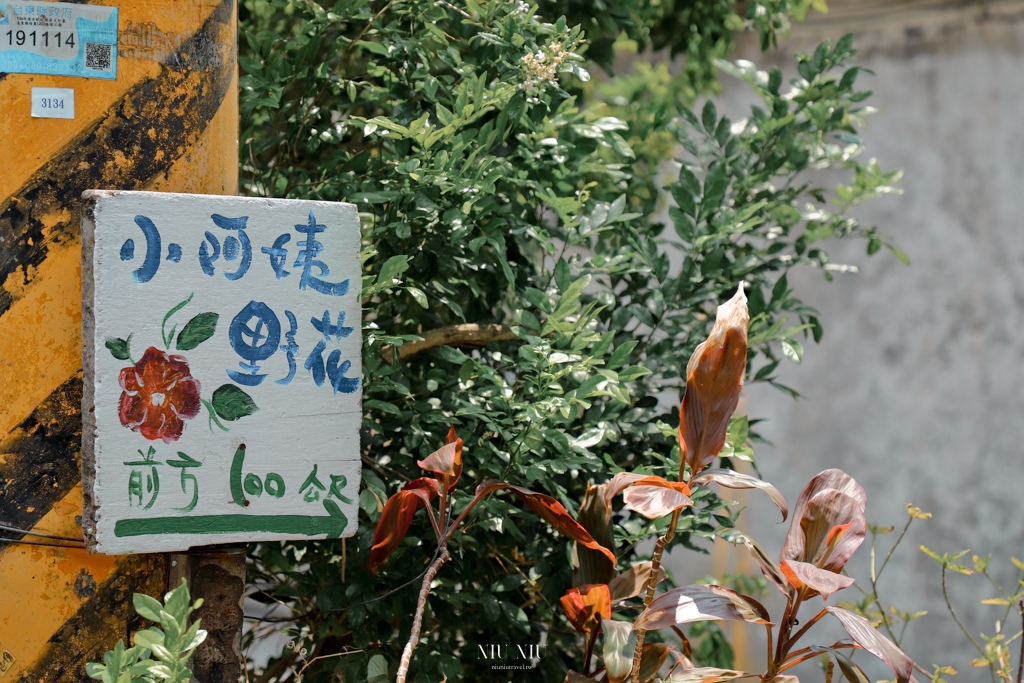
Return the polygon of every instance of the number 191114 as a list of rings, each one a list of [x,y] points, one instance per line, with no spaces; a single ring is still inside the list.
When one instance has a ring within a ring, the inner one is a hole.
[[[42,47],[47,48],[54,44],[57,48],[64,47],[74,48],[76,43],[74,32],[62,33],[58,31],[53,32],[47,31],[40,33],[34,30],[29,32],[22,30],[8,30],[5,35],[9,47],[20,46]]]

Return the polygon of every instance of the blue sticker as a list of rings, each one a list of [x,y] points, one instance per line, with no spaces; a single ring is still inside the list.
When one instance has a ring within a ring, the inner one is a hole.
[[[115,80],[117,67],[118,11],[116,7],[55,2],[0,2],[0,72],[73,76]]]

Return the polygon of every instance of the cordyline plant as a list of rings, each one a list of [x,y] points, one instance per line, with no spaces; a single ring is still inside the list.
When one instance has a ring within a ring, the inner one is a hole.
[[[535,513],[554,528],[585,547],[600,553],[614,563],[615,556],[595,540],[566,510],[562,504],[547,495],[499,481],[489,481],[478,486],[474,496],[454,519],[451,495],[462,473],[463,467],[462,459],[463,443],[451,426],[445,445],[417,464],[420,468],[436,473],[434,478],[424,477],[413,480],[387,500],[375,531],[373,545],[370,551],[370,568],[375,571],[390,555],[406,535],[414,514],[421,506],[426,509],[438,544],[437,551],[423,578],[409,639],[403,651],[396,678],[396,683],[405,683],[413,652],[419,641],[423,614],[431,584],[441,566],[450,559],[448,543],[467,516],[481,500],[496,491],[506,488]],[[439,498],[436,514],[432,505],[434,497]]]
[[[832,594],[855,583],[841,572],[866,535],[866,493],[850,476],[833,468],[814,477],[799,495],[778,565],[750,539],[736,532],[728,535],[749,549],[767,580],[786,597],[786,608],[777,623],[757,600],[720,585],[690,585],[672,589],[655,598],[662,552],[674,533],[682,509],[691,505],[694,489],[713,483],[732,488],[758,488],[766,491],[787,518],[786,502],[774,487],[753,477],[728,470],[707,469],[724,446],[729,422],[737,404],[746,369],[748,312],[742,289],[728,302],[720,307],[710,335],[695,351],[687,365],[686,390],[680,409],[678,483],[637,473],[618,473],[602,488],[607,501],[622,491],[626,509],[655,520],[671,515],[667,531],[657,540],[651,565],[646,569],[646,590],[641,613],[631,622],[611,621],[611,586],[588,585],[585,592],[574,588],[563,599],[567,614],[588,639],[583,671],[587,675],[593,639],[603,624],[605,631],[604,668],[606,681],[621,683],[631,677],[633,683],[653,680],[658,668],[645,665],[645,635],[648,630],[671,628],[686,642],[679,625],[703,621],[734,620],[763,625],[767,633],[767,662],[763,674],[695,665],[682,653],[666,680],[672,683],[705,683],[743,678],[759,678],[762,683],[797,681],[784,673],[803,662],[825,654],[830,660],[827,677],[830,681],[835,663],[850,683],[867,681],[866,675],[844,654],[844,650],[865,649],[891,667],[899,683],[913,681],[913,662],[895,645],[878,632],[868,619],[838,606],[826,605],[802,623],[798,618],[802,606],[818,596],[825,603]],[[799,644],[816,623],[830,613],[838,620],[851,638],[828,646]],[[586,621],[578,618],[581,605],[588,607]]]

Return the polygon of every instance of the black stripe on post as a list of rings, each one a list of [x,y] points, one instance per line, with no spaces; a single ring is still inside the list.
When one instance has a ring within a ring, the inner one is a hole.
[[[0,523],[22,529],[29,530],[75,487],[80,477],[81,442],[82,426],[80,415],[83,385],[79,374],[64,383],[46,399],[0,443],[0,452],[6,456],[0,463]],[[2,532],[0,538],[20,538],[17,534]],[[12,545],[0,543],[0,555]]]

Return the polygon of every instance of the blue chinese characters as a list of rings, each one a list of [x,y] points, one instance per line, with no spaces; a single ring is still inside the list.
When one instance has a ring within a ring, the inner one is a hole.
[[[288,310],[281,307],[276,311],[264,301],[254,298],[233,316],[227,331],[230,347],[240,358],[238,369],[228,368],[225,372],[234,383],[250,387],[261,385],[272,371],[277,385],[291,385],[299,370],[299,353],[304,353],[302,368],[309,372],[316,387],[330,386],[334,394],[356,392],[361,384],[357,371],[351,376],[353,361],[343,358],[339,343],[355,331],[354,327],[345,325],[346,312],[325,310],[322,316],[309,318],[312,328],[318,333],[316,342],[303,342],[304,334],[311,334],[294,311],[303,310],[297,303]],[[293,225],[300,238],[292,243],[293,233],[278,234],[270,246],[258,246],[258,253],[265,254],[276,281],[284,280],[294,273],[299,276],[287,282],[297,284],[298,292],[314,292],[334,298],[349,294],[350,278],[330,281],[331,269],[324,259],[325,245],[317,237],[328,230],[328,225],[318,222],[313,211],[309,211],[307,221]],[[254,249],[249,216],[230,217],[215,213],[210,215],[212,225],[200,227],[203,238],[194,254],[198,254],[199,277],[216,277],[218,268],[229,282],[241,281],[252,270]],[[134,221],[146,243],[142,264],[131,272],[135,282],[142,284],[152,281],[164,263],[178,264],[187,259],[181,245],[163,240],[156,222],[146,215],[135,215]],[[119,257],[122,262],[134,261],[142,253],[136,246],[137,239],[127,238],[120,248]],[[266,369],[266,362],[280,350],[288,366],[276,361],[274,370]],[[190,480],[186,469],[194,466],[181,461],[173,466],[182,468],[183,486]],[[294,260],[289,259],[289,247],[293,243],[297,250]]]
[[[281,334],[281,325],[275,313],[263,302],[252,301],[233,318],[229,330],[229,339],[232,349],[245,360],[239,364],[247,373],[228,369],[227,373],[233,381],[246,386],[257,386],[265,379],[266,374],[257,374],[261,368],[256,362],[265,360],[277,351]]]

